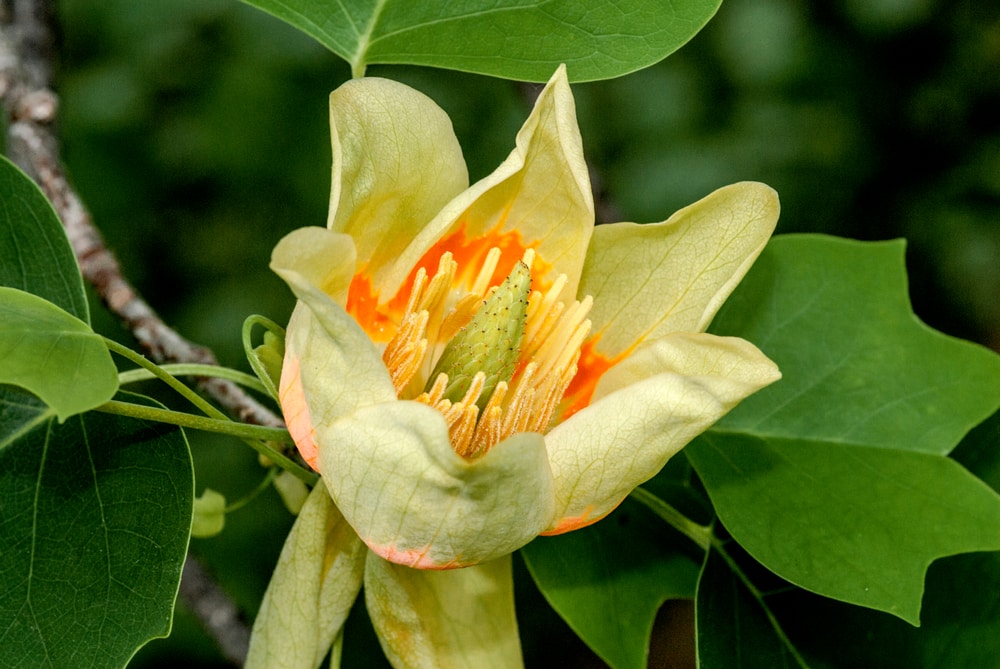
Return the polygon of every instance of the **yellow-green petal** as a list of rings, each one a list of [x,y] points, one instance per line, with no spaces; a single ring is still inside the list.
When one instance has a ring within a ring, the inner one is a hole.
[[[626,351],[643,340],[672,332],[703,332],[722,304],[742,278],[767,243],[778,219],[779,209],[777,194],[765,184],[745,182],[724,187],[676,213],[665,222],[645,225],[622,223],[597,227],[588,253],[579,293],[594,295],[594,306],[590,314],[599,353],[610,357]]]
[[[545,437],[556,487],[556,519],[545,532],[557,533],[588,525],[612,511],[633,488],[654,476],[673,455],[749,395],[781,377],[775,365],[754,346],[742,340],[695,333],[678,333],[648,343],[606,374],[594,395],[604,395],[554,429]]]
[[[517,230],[525,246],[533,246],[544,263],[551,265],[556,273],[565,273],[569,279],[567,295],[574,294],[594,224],[594,209],[590,183],[577,122],[573,98],[564,69],[561,65],[540,94],[534,108],[516,137],[516,147],[506,160],[491,174],[473,185],[447,205],[414,242],[402,257],[401,264],[412,266],[432,244],[464,223],[467,237],[471,238],[496,229],[503,231]]]
[[[410,401],[396,401],[364,408],[317,428],[321,471],[331,473],[323,478],[339,509],[374,553],[394,562],[426,569],[443,569],[479,563],[510,553],[534,538],[550,522],[553,509],[553,485],[542,436],[532,433],[518,434],[497,445],[481,458],[469,462],[453,451],[442,414],[426,405]]]
[[[286,540],[254,625],[245,669],[314,669],[319,666],[337,637],[361,586],[367,550],[334,506],[324,486],[317,486],[310,495]]]
[[[293,231],[281,239],[273,251],[270,265],[271,269],[288,282],[293,291],[305,291],[311,288],[319,289],[343,308],[346,304],[348,291],[356,270],[356,252],[354,242],[350,236],[317,227],[305,227]]]
[[[515,669],[523,667],[514,606],[510,555],[476,566],[452,571],[423,571],[400,566],[370,555],[365,572],[365,598],[369,614],[385,654],[395,669]]]
[[[357,244],[358,260],[377,289],[390,277],[398,283],[410,268],[399,268],[394,261],[411,240],[439,211],[444,205],[468,186],[468,176],[461,150],[448,115],[427,96],[401,83],[380,78],[363,78],[347,82],[330,95],[330,105],[333,155],[333,170],[328,228],[349,234]]]
[[[326,232],[319,236],[314,228],[301,235],[296,231],[285,238],[273,252],[271,267],[289,286],[299,299],[286,330],[285,355],[279,387],[279,398],[287,426],[301,453],[308,463],[315,467],[319,445],[315,437],[316,426],[334,420],[358,407],[393,400],[396,395],[391,379],[378,350],[355,320],[321,288],[328,276],[323,274],[319,262],[304,263],[300,268],[293,263],[297,255],[288,249],[299,249],[298,240],[304,237],[332,240],[331,248],[347,249],[344,234]],[[338,279],[332,279],[332,284],[338,285]]]

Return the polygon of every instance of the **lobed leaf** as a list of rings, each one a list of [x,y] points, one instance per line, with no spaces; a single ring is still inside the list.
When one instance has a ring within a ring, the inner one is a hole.
[[[729,431],[867,445],[946,455],[968,431],[1000,407],[1000,357],[983,347],[942,334],[919,322],[909,304],[902,241],[867,243],[818,235],[790,235],[774,238],[714,320],[710,331],[747,338],[778,364],[784,378],[743,402],[718,424]]]
[[[895,614],[918,626],[925,572],[934,559],[966,552],[1000,550],[1000,496],[953,460],[932,454],[815,440],[768,437],[717,431],[700,436],[685,451],[704,483],[720,518],[733,537],[755,558],[783,578],[806,589],[833,598]]]

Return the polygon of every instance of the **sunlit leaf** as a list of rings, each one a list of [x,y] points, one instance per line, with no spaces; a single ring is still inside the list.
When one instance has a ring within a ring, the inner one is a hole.
[[[919,322],[909,306],[901,242],[866,244],[818,236],[795,236],[775,238],[711,326],[715,332],[739,335],[754,342],[781,367],[784,378],[744,402],[712,430],[685,449],[725,526],[756,559],[784,578],[816,593],[892,613],[917,625],[926,569],[934,559],[966,552],[1000,549],[1000,496],[946,455],[970,429],[1000,407],[1000,358],[984,348],[942,335]]]
[[[972,343],[945,336],[918,321],[909,304],[902,242],[865,243],[815,235],[794,235],[774,238],[712,324],[712,332],[741,336],[753,342],[780,366],[784,379],[744,401],[719,424],[727,429],[753,434],[834,441],[945,454],[971,429],[1000,407],[1000,356]]]
[[[298,28],[349,62],[357,73],[368,64],[387,63],[426,65],[528,81],[546,81],[560,63],[566,63],[572,81],[585,81],[619,76],[658,62],[692,38],[714,14],[722,0],[551,0],[542,4],[533,0],[466,0],[462,2],[414,2],[410,0],[244,0]]]
[[[536,539],[522,550],[528,569],[545,598],[568,624],[599,656],[616,669],[645,668],[653,622],[660,607],[668,599],[693,597],[699,564],[688,550],[687,542],[646,509],[629,499],[607,518],[591,527],[561,535]]]
[[[122,667],[143,643],[169,633],[172,611],[188,543],[193,493],[193,473],[186,439],[177,428],[92,412],[58,423],[52,410],[33,397],[8,387],[0,391],[0,547],[0,666],[77,667]]]
[[[42,298],[27,292],[7,287],[0,287],[0,358],[0,382],[19,386],[32,392],[53,408],[60,420],[96,407],[111,399],[118,387],[117,370],[103,339],[92,331],[89,325]]]
[[[953,460],[938,455],[858,445],[710,431],[696,440],[685,451],[705,484],[720,519],[736,540],[756,559],[783,578],[819,594],[895,614],[917,626],[926,571],[933,559],[960,553],[1000,549],[1000,496]]]
[[[0,156],[0,285],[20,289],[42,297],[89,324],[89,311],[78,266],[62,226],[53,208],[33,181],[6,159]]]

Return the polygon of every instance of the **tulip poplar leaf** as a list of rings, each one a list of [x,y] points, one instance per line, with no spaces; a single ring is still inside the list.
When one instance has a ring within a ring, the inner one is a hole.
[[[532,577],[548,602],[591,649],[615,669],[646,668],[651,631],[658,610],[665,600],[693,597],[698,570],[697,560],[686,552],[686,540],[670,532],[648,509],[628,499],[605,520],[581,530],[552,537],[541,537],[521,550]]]
[[[89,324],[89,310],[78,265],[57,214],[34,182],[5,158],[0,155],[0,285],[23,290],[44,298]]]
[[[118,387],[117,370],[103,339],[91,330],[90,326],[41,297],[12,288],[0,287],[0,321],[4,324],[0,331],[0,360],[5,361],[0,370],[0,382],[18,386],[33,392],[54,409],[60,421],[98,406],[111,399]]]
[[[936,667],[940,669],[961,669],[992,666],[1000,655],[1000,604],[996,595],[1000,590],[1000,551],[951,556],[937,561],[928,570],[919,629],[895,617],[802,592],[777,604],[777,615],[799,649],[819,666]],[[953,452],[953,457],[995,490],[1000,489],[1000,415],[1000,411],[971,432]],[[825,627],[823,635],[815,634],[815,620],[837,620],[837,625]]]
[[[752,591],[732,570],[720,553],[714,548],[707,552],[698,583],[695,614],[696,642],[699,669],[809,669],[782,629],[776,625],[759,593]]]
[[[1000,408],[1000,357],[983,347],[942,334],[921,323],[913,313],[908,299],[903,241],[867,243],[816,235],[792,235],[774,238],[720,311],[710,328],[714,333],[739,336],[757,345],[782,371],[783,379],[744,401],[719,423],[727,429],[759,435],[824,440],[946,455],[968,431]]]
[[[685,451],[699,474],[725,528],[755,558],[784,579],[818,594],[891,613],[918,626],[925,573],[934,559],[966,552],[1000,550],[1000,495],[953,460],[934,454],[817,440],[770,437],[715,431],[699,436]]]
[[[566,63],[572,81],[585,81],[617,77],[656,63],[689,41],[715,13],[722,0],[553,0],[543,3],[525,0],[468,0],[458,3],[432,3],[404,0],[245,0],[246,2],[291,24],[349,62],[358,77],[368,64],[414,64],[485,74],[504,78],[540,82],[545,81],[560,63]]]
[[[0,497],[3,501],[0,547],[0,666],[102,667],[125,666],[136,650],[150,639],[167,635],[187,548],[193,495],[193,470],[184,434],[174,427],[92,412],[58,422],[53,410],[34,397],[9,386],[0,388]],[[130,402],[148,402],[141,397],[128,396]]]

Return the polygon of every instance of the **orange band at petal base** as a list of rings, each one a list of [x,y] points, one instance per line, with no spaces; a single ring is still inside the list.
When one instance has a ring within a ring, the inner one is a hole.
[[[526,243],[518,229],[502,230],[502,222],[490,230],[471,238],[467,234],[464,221],[451,233],[443,237],[424,253],[394,296],[382,303],[381,296],[362,266],[354,276],[349,290],[347,309],[375,343],[385,343],[393,337],[404,314],[416,275],[421,268],[432,277],[444,254],[450,252],[459,269],[452,288],[471,289],[486,258],[492,249],[499,249],[500,255],[494,274],[487,285],[496,285],[503,281],[514,265],[521,259],[528,248],[534,248],[538,243]],[[548,285],[551,266],[537,256],[533,268],[534,288],[543,288]]]
[[[443,563],[433,562],[428,556],[430,548],[399,550],[393,545],[380,545],[366,539],[365,542],[370,550],[387,561],[417,569],[436,571],[447,570],[471,566],[476,563],[462,562],[458,559]]]
[[[577,363],[577,372],[566,391],[559,417],[560,421],[564,421],[590,404],[597,384],[603,375],[611,368],[632,353],[630,349],[610,358],[596,351],[596,345],[600,337],[599,333],[584,342],[581,348],[580,357]]]
[[[588,505],[584,512],[578,516],[572,517],[564,517],[558,521],[553,529],[546,530],[540,533],[543,536],[552,536],[562,534],[589,526],[601,520],[610,514],[625,499],[623,498],[608,511],[597,516],[590,517],[593,510],[593,505]]]
[[[315,438],[315,431],[311,422],[309,411],[301,381],[301,371],[299,359],[286,352],[279,384],[279,400],[287,428],[304,460],[315,470],[319,472],[318,461],[318,449]]]

